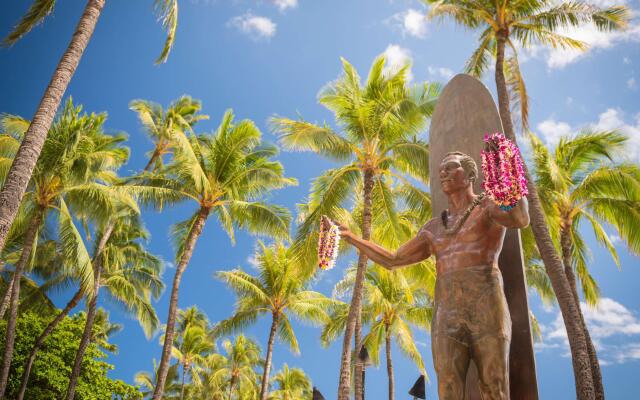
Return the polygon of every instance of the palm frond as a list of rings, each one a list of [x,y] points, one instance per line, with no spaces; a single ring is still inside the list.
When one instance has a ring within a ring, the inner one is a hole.
[[[55,6],[56,0],[34,0],[28,11],[21,19],[8,36],[3,41],[3,46],[11,46],[16,43],[19,39],[44,20],[53,10]]]

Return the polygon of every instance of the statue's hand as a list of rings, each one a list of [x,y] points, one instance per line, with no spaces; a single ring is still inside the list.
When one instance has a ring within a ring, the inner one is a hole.
[[[338,221],[332,220],[333,223],[337,226],[338,226],[341,238],[348,239],[350,239],[353,235],[353,234],[347,226],[342,223]]]

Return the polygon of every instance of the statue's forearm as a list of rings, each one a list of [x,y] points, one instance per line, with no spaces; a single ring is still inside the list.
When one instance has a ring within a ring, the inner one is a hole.
[[[518,201],[518,202],[512,209],[505,212],[509,215],[510,223],[511,227],[516,228],[524,228],[528,226],[529,222],[528,202],[526,197],[524,197]]]
[[[344,239],[366,255],[371,260],[387,268],[392,268],[394,265],[395,254],[380,246],[372,242],[356,237],[353,235],[347,235]]]

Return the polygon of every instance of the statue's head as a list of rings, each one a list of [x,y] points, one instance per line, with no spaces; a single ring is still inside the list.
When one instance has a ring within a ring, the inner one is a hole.
[[[462,189],[465,189],[475,181],[478,175],[478,171],[477,166],[473,158],[466,154],[461,152],[456,151],[447,153],[443,159],[439,167],[439,175],[443,192],[446,194],[452,193]]]

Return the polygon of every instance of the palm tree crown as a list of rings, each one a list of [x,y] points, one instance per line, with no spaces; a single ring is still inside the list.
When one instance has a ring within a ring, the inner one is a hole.
[[[604,245],[618,266],[619,263],[617,252],[603,224],[611,225],[625,242],[632,253],[640,254],[640,168],[634,163],[613,161],[629,139],[624,135],[615,131],[584,131],[574,136],[561,138],[552,153],[534,134],[530,135],[533,151],[536,182],[547,218],[557,245],[561,249],[566,262],[575,270],[580,281],[585,299],[589,304],[595,304],[599,297],[598,285],[590,274],[587,263],[589,251],[579,229],[582,222],[586,222],[591,226],[597,241]]]

